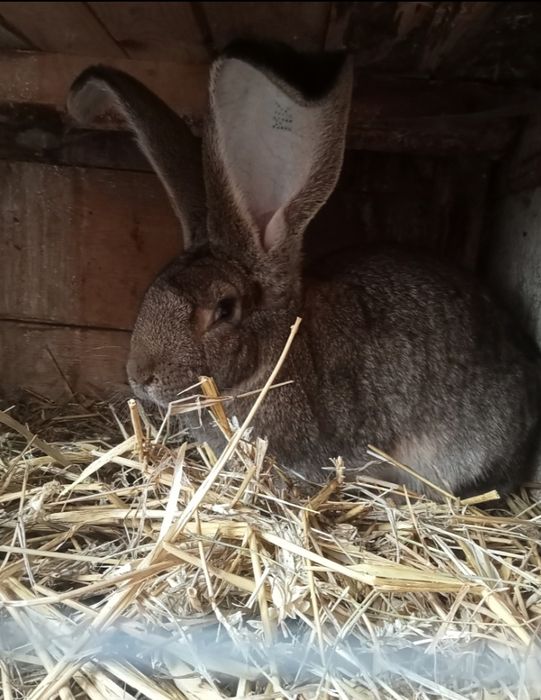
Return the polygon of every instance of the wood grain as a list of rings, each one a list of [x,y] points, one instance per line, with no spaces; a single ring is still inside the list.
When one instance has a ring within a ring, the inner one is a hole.
[[[91,55],[87,57],[65,54],[28,52],[13,52],[0,54],[0,75],[9,76],[9,80],[0,80],[0,102],[32,103],[64,109],[69,88],[75,78],[88,66],[103,62],[103,56]],[[207,97],[208,66],[200,64],[183,64],[111,58],[104,61],[109,65],[126,71],[143,82],[180,114],[200,116],[205,110]]]
[[[425,249],[444,259],[470,269],[476,269],[486,229],[486,212],[488,177],[492,163],[485,157],[467,157],[443,159],[438,157],[400,154],[371,153],[350,151],[346,155],[343,169],[336,190],[311,223],[305,235],[305,246],[309,257],[323,256],[333,250],[360,243],[398,242],[412,249],[419,248]]]
[[[83,2],[0,2],[0,15],[12,26],[28,39],[34,47],[46,51],[72,53],[83,55],[100,55],[104,57],[117,57],[125,55],[123,51]]]
[[[182,2],[92,2],[88,4],[104,24],[117,43],[130,58],[175,61],[188,63],[209,61],[209,51],[193,13],[191,3]]]
[[[0,321],[0,396],[9,401],[15,401],[25,389],[35,392],[52,400],[61,400],[75,393],[91,396],[112,398],[125,391],[127,383],[125,366],[129,345],[129,333],[109,330],[103,331],[84,328],[69,328],[50,325]]]
[[[15,30],[0,16],[0,48],[7,50],[31,50],[36,48],[31,43],[29,40],[22,36]]]
[[[181,249],[180,230],[161,185],[153,174],[67,168],[21,163],[0,163],[0,257],[2,268],[0,279],[0,318],[43,321],[105,328],[130,329],[145,289],[158,272]]]

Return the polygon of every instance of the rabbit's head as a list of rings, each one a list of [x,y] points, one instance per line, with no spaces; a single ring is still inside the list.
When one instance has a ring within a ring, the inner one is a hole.
[[[307,225],[333,191],[341,168],[352,86],[352,67],[349,59],[339,54],[308,58],[285,50],[237,43],[216,60],[211,67],[208,112],[202,145],[181,118],[137,80],[115,69],[102,67],[88,68],[73,84],[68,104],[69,112],[80,121],[91,120],[106,107],[112,106],[123,115],[162,182],[182,225],[183,253],[160,274],[145,294],[132,337],[128,373],[133,390],[141,397],[165,405],[202,375],[212,375],[221,389],[232,389],[265,376],[302,303],[302,238]]]

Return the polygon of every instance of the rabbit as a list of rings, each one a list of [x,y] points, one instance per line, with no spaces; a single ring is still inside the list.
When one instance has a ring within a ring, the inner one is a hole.
[[[126,373],[136,396],[165,407],[202,375],[212,376],[223,393],[238,396],[261,388],[275,365],[297,316],[303,320],[276,382],[292,381],[269,392],[254,418],[254,433],[269,440],[269,449],[281,465],[314,483],[325,481],[333,458],[341,456],[347,468],[359,468],[367,463],[367,444],[375,445],[448,492],[463,498],[493,488],[507,494],[529,477],[534,467],[540,423],[540,353],[535,344],[473,276],[432,258],[390,246],[344,250],[309,265],[303,257],[303,233],[333,191],[341,170],[352,94],[353,70],[351,57],[343,53],[315,56],[252,47],[241,41],[222,53],[211,64],[208,109],[202,142],[195,138],[181,118],[137,80],[118,70],[100,65],[88,68],[74,82],[67,101],[70,115],[85,124],[110,105],[123,115],[166,190],[182,227],[183,252],[160,273],[144,296],[133,331]],[[371,465],[368,473],[434,496],[429,486],[392,464]],[[254,398],[235,400],[235,414],[243,420]],[[208,431],[210,444],[219,450],[224,441],[217,429]]]

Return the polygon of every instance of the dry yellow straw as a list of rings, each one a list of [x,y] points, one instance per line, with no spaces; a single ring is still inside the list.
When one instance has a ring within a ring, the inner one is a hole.
[[[285,360],[302,320],[298,317],[291,328],[290,335],[275,367],[240,429],[234,435],[211,471],[201,484],[176,524],[172,525],[169,532],[165,535],[162,541],[172,542],[182,532],[210,489],[212,485],[233,454],[240,440],[251,423],[260,405],[271,387]],[[92,629],[100,630],[114,621],[130,601],[134,600],[142,584],[138,583],[133,587],[123,590],[112,596],[93,621],[88,631],[82,634],[70,655],[73,656],[82,649],[87,642]],[[82,661],[70,661],[67,657],[60,661],[31,694],[28,700],[47,700],[55,694],[63,687],[79,666]],[[161,551],[161,547],[156,547],[150,556],[146,557],[142,565],[144,569],[153,564]]]
[[[0,602],[0,694],[8,700],[20,697],[94,700],[138,696],[156,699],[220,700],[229,697],[359,698],[444,697],[538,698],[540,677],[541,563],[540,503],[525,489],[498,504],[498,514],[466,507],[494,496],[494,492],[460,502],[415,497],[407,489],[366,475],[362,482],[345,479],[340,459],[334,460],[337,476],[314,492],[304,493],[302,481],[291,494],[288,476],[266,456],[267,443],[258,438],[208,462],[199,443],[189,445],[171,422],[162,440],[145,440],[163,420],[157,413],[141,414],[141,431],[136,428],[137,417],[126,410],[113,421],[108,404],[58,406],[35,399],[24,417],[0,434]],[[408,662],[400,677],[358,672],[357,650],[365,656],[368,670],[374,654],[379,668],[387,653],[407,654]],[[113,661],[108,654],[109,635],[124,634],[131,651],[158,671],[147,675],[119,654]],[[227,397],[203,398],[201,405],[226,404]],[[67,463],[65,467],[55,459],[59,450]],[[212,469],[221,459],[224,467],[218,474]],[[297,644],[306,633],[306,652]],[[188,650],[183,633],[195,643]]]

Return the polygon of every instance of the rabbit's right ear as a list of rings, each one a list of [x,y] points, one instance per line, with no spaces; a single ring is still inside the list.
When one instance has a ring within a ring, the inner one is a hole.
[[[124,117],[136,136],[138,144],[163,184],[182,226],[185,250],[205,240],[206,236],[206,202],[200,141],[195,137],[182,119],[158,97],[136,79],[122,71],[104,66],[93,66],[81,73],[71,87],[68,98],[68,113],[81,124],[88,124],[112,106]]]
[[[323,55],[313,59],[290,50],[240,45],[227,52],[212,65],[209,94],[210,110],[205,138],[205,163],[209,202],[209,238],[211,247],[223,247],[250,264],[254,260],[266,260],[276,271],[293,273],[300,265],[303,233],[308,224],[333,191],[341,169],[351,96],[353,71],[350,59],[342,54]]]

